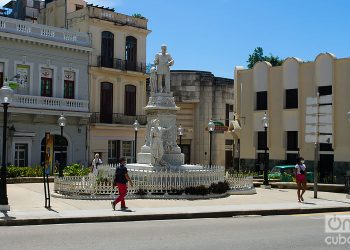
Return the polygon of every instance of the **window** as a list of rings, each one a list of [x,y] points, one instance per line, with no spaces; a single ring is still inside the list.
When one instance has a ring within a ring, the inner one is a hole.
[[[75,74],[74,72],[66,71],[64,73],[64,98],[69,99],[74,99],[74,88],[75,78]]]
[[[267,110],[267,106],[268,102],[267,97],[267,91],[259,91],[261,92],[256,92],[256,110]]]
[[[125,115],[134,116],[136,115],[136,86],[132,85],[126,85],[125,88],[125,96],[124,113]]]
[[[127,70],[136,70],[137,54],[137,40],[135,37],[131,36],[127,36],[126,39],[125,55],[125,59],[127,63]]]
[[[4,81],[4,63],[1,63],[0,61],[0,89],[3,85]]]
[[[101,83],[100,104],[100,122],[103,123],[112,123],[113,119],[113,83],[103,82]]]
[[[318,90],[320,96],[328,95],[332,95],[332,86],[320,86],[319,85]]]
[[[129,163],[133,162],[134,152],[134,141],[125,141],[115,140],[111,140],[109,141],[108,142],[108,163],[111,164],[115,163],[114,164],[118,163],[118,159],[121,157],[125,157],[128,163]]]
[[[291,109],[298,108],[298,89],[286,89],[285,96],[285,100],[286,100],[285,104],[285,108],[287,109]]]
[[[28,144],[24,144],[16,143],[15,146],[15,160],[14,165],[16,166],[25,167],[23,166],[28,166]]]
[[[53,96],[52,89],[52,83],[53,85],[52,78],[52,69],[44,69],[44,67],[41,71],[41,96],[51,97]]]
[[[227,126],[229,126],[230,118],[230,113],[234,112],[233,111],[233,105],[231,104],[226,104],[225,124]]]
[[[108,141],[108,164],[117,164],[120,156],[119,150],[120,152],[120,141],[118,140],[112,140]]]
[[[114,48],[114,34],[108,31],[104,31],[102,32],[101,51],[101,66],[104,67],[113,68]]]
[[[76,4],[75,7],[76,7],[76,11],[84,8],[84,6],[82,5]]]
[[[297,151],[298,149],[298,131],[287,131],[287,150],[294,151],[292,150]]]
[[[298,154],[296,153],[287,153],[286,156],[286,165],[293,165],[297,163]]]
[[[266,132],[264,131],[259,131],[257,135],[258,136],[257,140],[258,138],[258,150],[265,150],[266,146],[267,148],[267,143]]]

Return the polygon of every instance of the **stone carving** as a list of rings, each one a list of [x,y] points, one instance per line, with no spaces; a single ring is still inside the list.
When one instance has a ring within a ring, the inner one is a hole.
[[[154,93],[156,93],[160,91],[159,89],[158,91],[157,82],[157,74],[156,69],[155,67],[151,67],[150,72],[150,86],[152,95]]]
[[[164,128],[159,125],[159,121],[158,119],[154,119],[153,121],[152,119],[152,126],[150,132],[150,138],[151,158],[151,164],[154,166],[165,165],[163,160],[162,159],[164,152],[163,140],[162,136],[164,131],[171,129],[169,128]]]
[[[161,92],[170,93],[170,68],[174,63],[174,61],[169,53],[167,53],[167,47],[164,43],[161,47],[161,52],[157,53],[155,57],[154,63],[157,67],[157,91],[154,92]],[[165,80],[165,92],[162,86],[163,76]]]
[[[174,107],[176,106],[175,102],[174,97],[166,97],[160,96],[156,96],[154,97],[150,97],[149,99],[148,106],[161,106],[170,107]]]

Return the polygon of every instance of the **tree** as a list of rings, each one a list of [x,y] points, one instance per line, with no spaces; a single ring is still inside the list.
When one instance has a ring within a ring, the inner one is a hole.
[[[246,66],[249,68],[253,68],[254,64],[260,61],[265,61],[270,62],[272,66],[278,66],[282,64],[283,63],[283,59],[281,59],[277,56],[273,56],[271,53],[270,56],[264,56],[263,53],[263,48],[261,47],[256,47],[253,52],[253,53],[249,55],[249,57],[247,61],[248,65]]]

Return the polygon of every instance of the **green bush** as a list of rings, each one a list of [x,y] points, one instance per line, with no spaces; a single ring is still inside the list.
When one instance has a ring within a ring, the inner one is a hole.
[[[82,166],[83,165],[77,164],[72,164],[74,165],[66,166],[63,171],[64,176],[84,176],[89,174],[90,170],[90,168]]]
[[[25,177],[39,177],[43,176],[43,171],[42,167],[38,166],[32,167],[22,167],[14,166],[10,166],[8,167],[7,168],[7,176],[8,178]]]

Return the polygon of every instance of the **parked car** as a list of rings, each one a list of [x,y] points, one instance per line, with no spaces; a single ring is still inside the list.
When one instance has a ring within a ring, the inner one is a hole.
[[[269,179],[280,179],[280,181],[285,182],[289,182],[293,181],[294,173],[295,169],[295,165],[280,165],[282,166],[277,166],[273,167],[268,176]],[[313,172],[307,172],[306,174],[307,182],[313,182],[313,176],[314,178]]]

